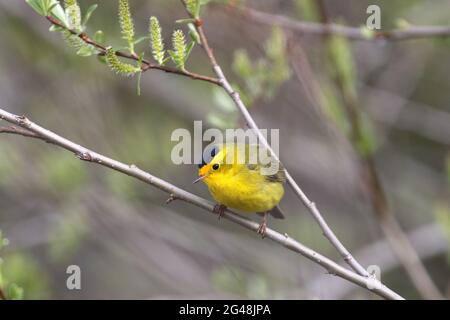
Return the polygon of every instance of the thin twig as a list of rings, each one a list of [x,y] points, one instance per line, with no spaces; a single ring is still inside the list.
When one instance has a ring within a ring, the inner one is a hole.
[[[7,127],[0,127],[0,133],[6,133],[19,135],[27,137],[29,137],[42,140],[42,137],[34,133],[24,129],[16,127],[17,126],[9,126]]]
[[[56,134],[32,122],[25,117],[12,114],[0,108],[0,120],[4,120],[20,127],[35,134],[41,139],[45,141],[50,141],[56,145],[74,153],[82,160],[98,164],[135,178],[155,187],[171,195],[177,199],[194,205],[207,211],[214,213],[214,205],[213,203],[173,185],[168,182],[150,174],[134,165],[128,165],[95,152]],[[373,278],[361,276],[350,270],[343,267],[326,257],[309,248],[297,241],[272,229],[266,228],[266,237],[290,250],[300,254],[323,267],[331,274],[338,276],[375,293],[378,295],[387,299],[403,299],[402,297],[378,281]],[[259,224],[251,220],[244,218],[230,210],[224,211],[224,218],[225,218],[252,231],[257,232]]]
[[[116,51],[115,53],[117,56],[143,63],[142,64],[142,73],[151,69],[155,69],[163,71],[169,73],[177,74],[183,76],[191,78],[191,79],[204,81],[212,83],[216,85],[220,85],[219,80],[214,78],[190,72],[185,70],[177,69],[172,67],[164,66],[153,63],[148,60],[144,59],[141,60],[136,54],[130,54],[120,51]],[[58,20],[51,16],[46,16],[47,20],[54,25],[64,29],[68,31],[72,34],[77,36],[87,44],[92,45],[100,51],[99,55],[103,55],[106,53],[107,47],[103,45],[98,43],[92,39],[85,33],[78,33],[75,31],[68,28]]]
[[[224,74],[216,59],[205,35],[201,20],[197,19],[195,25],[201,41],[201,44],[205,52],[209,59],[213,69],[220,82],[220,84],[227,94],[231,97],[238,109],[244,117],[249,127],[255,130],[259,140],[269,151],[274,158],[278,160],[278,155],[276,155],[259,129],[240,97],[238,92],[233,89]],[[343,258],[350,266],[354,270],[360,275],[367,277],[369,276],[368,272],[355,260],[351,254],[340,241],[328,225],[318,209],[315,203],[309,199],[286,169],[285,171],[287,181],[295,193],[310,212],[321,228],[325,237],[329,240]],[[182,4],[186,3],[182,0]]]
[[[392,40],[396,41],[417,39],[435,37],[450,37],[450,26],[409,26],[404,29],[396,29],[388,31],[375,31],[372,37],[364,32],[362,28],[352,27],[334,23],[325,24],[321,23],[307,22],[297,21],[284,16],[263,12],[246,7],[247,8],[238,8],[232,12],[237,13],[245,18],[257,23],[267,25],[274,26],[274,25],[294,31],[301,34],[316,35],[328,35],[332,34],[342,36],[352,40],[374,41],[381,40]]]

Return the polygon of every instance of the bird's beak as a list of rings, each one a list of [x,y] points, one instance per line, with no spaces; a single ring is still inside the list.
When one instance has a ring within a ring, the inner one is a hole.
[[[207,175],[200,175],[202,176],[198,176],[200,177],[196,179],[193,181],[193,185],[194,184],[204,179],[204,177],[205,179]]]

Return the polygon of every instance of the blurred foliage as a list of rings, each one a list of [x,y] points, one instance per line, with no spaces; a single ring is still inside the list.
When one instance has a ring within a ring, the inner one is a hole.
[[[319,20],[319,16],[316,9],[316,6],[313,0],[294,0],[294,3],[297,15],[300,17],[302,21],[308,21],[315,22]]]
[[[286,40],[282,30],[279,28],[273,28],[269,38],[265,41],[264,48],[265,56],[260,58],[254,63],[245,50],[236,50],[232,66],[234,71],[240,78],[242,85],[235,85],[240,93],[242,99],[247,106],[251,106],[259,99],[267,100],[272,98],[279,86],[289,79],[290,75],[290,68],[286,56]]]
[[[10,141],[4,141],[0,140],[0,148],[3,152],[0,152],[0,175],[1,177],[0,182],[0,186],[4,187],[8,187],[12,185],[14,178],[16,174],[20,169],[20,156],[14,152],[14,147],[10,145]]]
[[[267,279],[264,275],[256,274],[247,274],[243,272],[238,268],[231,266],[222,266],[211,272],[211,281],[216,290],[228,292],[251,299],[268,299],[272,298],[273,290],[270,290]]]
[[[8,262],[6,263],[0,255],[0,289],[5,298],[9,300],[9,299],[14,300],[19,300],[23,299],[24,293],[23,288],[18,285],[13,281],[18,280],[8,272],[11,263],[14,263],[14,258],[8,257]],[[0,229],[0,254],[4,248],[9,245],[9,240],[3,237],[2,231]],[[22,279],[18,279],[19,281]]]
[[[42,185],[46,187],[48,191],[51,191],[57,193],[62,192],[70,194],[80,189],[86,182],[87,177],[86,166],[76,157],[73,154],[69,153],[60,152],[60,150],[54,149],[42,154],[40,161],[38,161],[38,170],[41,174],[40,178]]]
[[[16,298],[21,299],[21,298],[28,299],[47,299],[50,294],[50,290],[48,276],[43,267],[38,264],[35,258],[26,254],[15,253],[7,256],[3,264],[3,273],[6,280],[7,278],[9,283],[14,283],[12,290],[8,289],[8,292],[16,294]],[[20,283],[20,287],[16,285]]]
[[[336,85],[341,94],[342,100],[339,113],[338,108],[334,107],[333,112],[328,113],[333,121],[342,125],[342,118],[344,114],[346,119],[347,123],[355,122],[355,127],[347,126],[348,130],[346,134],[353,139],[356,139],[354,147],[362,156],[373,154],[376,148],[376,141],[371,122],[365,114],[360,104],[357,92],[357,79],[355,69],[353,53],[348,39],[338,36],[329,36],[327,43],[327,51],[330,57],[330,65],[328,69],[331,77],[335,79]]]
[[[286,40],[282,30],[279,28],[273,28],[269,37],[263,45],[264,56],[254,61],[245,49],[238,49],[234,52],[232,68],[239,79],[233,86],[239,93],[242,100],[247,107],[251,107],[261,100],[266,102],[272,99],[281,85],[289,79],[291,75],[290,69],[286,55]],[[213,111],[209,112],[207,118],[210,125],[222,129],[234,127],[239,115],[231,98],[221,88],[213,87],[212,92],[214,104],[217,108]]]
[[[81,247],[84,237],[88,234],[89,228],[86,213],[83,212],[84,210],[83,206],[74,204],[69,206],[60,213],[64,216],[59,220],[57,225],[53,228],[49,237],[49,254],[52,259],[58,262],[64,262],[75,255],[76,251]]]

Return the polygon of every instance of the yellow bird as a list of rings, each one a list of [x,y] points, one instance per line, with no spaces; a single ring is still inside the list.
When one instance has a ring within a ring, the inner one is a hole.
[[[199,166],[199,178],[194,181],[195,183],[201,180],[207,185],[210,192],[213,197],[218,203],[215,208],[215,212],[219,214],[219,220],[227,207],[241,211],[258,213],[263,215],[263,219],[259,227],[258,231],[264,238],[267,225],[267,214],[269,213],[276,218],[283,219],[283,215],[277,206],[284,194],[284,189],[283,185],[286,179],[284,169],[280,162],[267,163],[263,164],[259,156],[261,148],[264,152],[267,150],[260,146],[254,145],[231,143],[227,143],[222,145],[216,146],[212,149],[211,154],[212,160]],[[257,158],[254,153],[258,154]],[[270,168],[271,172],[267,173]]]

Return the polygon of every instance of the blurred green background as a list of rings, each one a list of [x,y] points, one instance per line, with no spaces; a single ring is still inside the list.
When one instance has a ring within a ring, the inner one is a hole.
[[[328,274],[317,265],[273,243],[190,205],[176,201],[165,205],[168,195],[136,180],[108,169],[82,162],[69,153],[51,145],[22,137],[0,134],[0,228],[10,244],[1,250],[3,278],[22,287],[26,299],[189,298],[336,299],[377,298],[369,292]],[[84,146],[126,163],[131,163],[182,188],[211,200],[205,185],[191,185],[198,169],[193,165],[176,166],[170,161],[171,133],[176,128],[193,129],[193,120],[203,120],[205,127],[234,128],[245,124],[226,96],[212,85],[157,71],[149,71],[142,76],[140,97],[136,93],[136,79],[118,77],[95,57],[82,58],[66,45],[59,34],[48,31],[49,23],[37,14],[23,1],[0,0],[0,106],[13,113],[24,114],[37,123]],[[371,121],[376,147],[374,158],[393,210],[439,288],[448,297],[450,290],[449,244],[450,230],[450,122],[449,39],[431,39],[398,42],[379,42],[356,41],[346,44],[350,54],[345,62],[353,74],[352,85],[356,90],[360,107]],[[345,139],[330,128],[327,118],[312,103],[294,70],[285,47],[287,35],[252,22],[219,5],[211,5],[204,10],[205,29],[219,62],[237,85],[261,128],[280,128],[280,157],[307,194],[314,200],[337,235],[363,265],[375,264],[381,266],[383,282],[406,298],[420,298],[384,241],[357,173],[355,156]],[[365,22],[367,5],[378,4],[382,9],[382,27],[387,30],[396,27],[401,19],[417,25],[450,25],[450,3],[444,0],[427,1],[411,0],[378,1],[336,0],[325,2],[331,18],[336,21],[358,27]],[[288,220],[271,220],[269,225],[334,259],[339,258],[307,211],[289,189],[281,204]],[[173,29],[183,27],[174,22],[187,16],[178,0],[130,0],[137,34],[145,36],[150,15],[159,17],[167,46]],[[331,85],[333,76],[321,36],[303,36],[301,43],[332,115],[338,95]],[[116,14],[118,1],[97,1],[99,6],[90,21],[87,32],[91,35],[100,28],[105,34],[106,44],[123,46]],[[246,6],[300,20],[310,20],[303,0],[243,1]],[[188,70],[211,75],[210,65],[201,49],[195,46],[187,65]],[[66,267],[72,264],[80,265],[82,275],[82,290],[69,291],[66,287]],[[146,50],[149,58],[148,43],[142,41],[137,50]],[[80,1],[83,10],[95,1]]]

